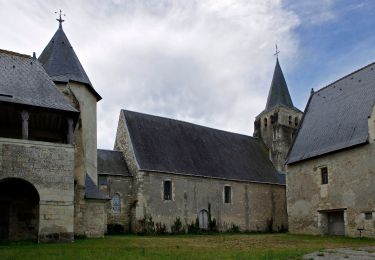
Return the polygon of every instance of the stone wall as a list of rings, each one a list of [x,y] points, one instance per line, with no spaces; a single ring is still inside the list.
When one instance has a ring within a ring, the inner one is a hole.
[[[130,227],[131,209],[133,204],[132,187],[132,177],[123,176],[117,175],[104,175],[107,179],[108,185],[100,186],[100,190],[105,194],[106,194],[111,198],[116,194],[120,195],[121,205],[121,212],[114,212],[112,209],[112,205],[111,201],[106,202],[107,221],[107,225],[121,225],[124,229],[125,233],[130,231]]]
[[[198,215],[201,210],[207,210],[210,203],[212,217],[217,220],[219,230],[225,231],[233,224],[238,225],[242,231],[267,231],[271,229],[275,231],[280,231],[287,228],[287,221],[285,201],[285,186],[233,181],[199,177],[177,175],[154,172],[142,172],[142,183],[139,193],[142,193],[142,199],[137,202],[137,221],[141,220],[147,215],[151,215],[155,223],[160,222],[167,225],[169,229],[178,216],[185,226],[195,221]],[[172,181],[172,200],[164,200],[163,195],[163,184],[164,180],[168,180]],[[224,185],[231,185],[232,199],[232,203],[224,203]]]
[[[103,237],[106,232],[107,218],[106,206],[107,200],[85,199],[85,190],[84,186],[80,186],[76,185],[75,190],[75,197],[74,220],[74,235],[77,237]]]
[[[364,228],[362,235],[375,238],[375,173],[374,112],[368,122],[370,131],[369,144],[367,144],[327,155],[293,164],[288,165],[287,182],[287,197],[289,228],[290,232],[294,233],[315,234],[323,234],[327,233],[325,212],[336,209],[343,209],[344,213],[345,229],[345,235],[355,237],[360,235],[358,228]],[[328,167],[328,184],[321,184],[321,176],[320,167]],[[365,212],[372,214],[372,219],[365,219]]]
[[[255,121],[254,136],[259,137],[262,139],[270,151],[270,157],[275,166],[278,171],[285,171],[285,162],[288,151],[293,139],[294,134],[302,117],[302,113],[296,110],[291,109],[282,107],[277,107],[267,112],[259,114]],[[267,122],[266,124],[265,119]]]
[[[73,240],[73,236],[74,188],[73,166],[74,164],[74,148],[70,145],[43,142],[24,140],[0,138],[0,180],[8,178],[18,178],[27,181],[35,187],[39,194],[40,199],[39,206],[39,241],[69,241]]]

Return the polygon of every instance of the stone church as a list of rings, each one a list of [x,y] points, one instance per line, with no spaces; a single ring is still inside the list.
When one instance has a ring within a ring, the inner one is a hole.
[[[76,237],[102,237],[111,226],[127,232],[140,232],[146,218],[152,218],[155,223],[166,225],[169,232],[176,219],[180,219],[184,228],[193,223],[198,223],[200,230],[210,229],[210,220],[215,219],[218,230],[225,231],[236,225],[241,231],[282,231],[290,228],[291,232],[317,233],[332,229],[332,219],[341,219],[349,228],[345,229],[345,235],[354,235],[360,222],[364,230],[369,230],[373,222],[362,220],[372,217],[373,203],[373,192],[359,196],[361,187],[371,186],[374,166],[368,162],[372,155],[374,126],[371,120],[373,113],[373,82],[371,65],[313,94],[310,98],[305,115],[293,105],[283,73],[277,58],[265,109],[255,119],[253,136],[233,133],[172,119],[125,110],[120,110],[116,137],[113,150],[97,149],[97,121],[96,106],[101,97],[94,88],[64,32],[60,17],[58,29],[39,57],[0,50],[0,239],[18,240],[33,239],[43,242],[72,241]],[[317,183],[317,170],[323,172],[328,171],[328,185],[323,187]],[[362,178],[353,178],[350,189],[343,184],[353,173],[350,169],[363,173]],[[345,203],[336,203],[338,186],[347,191],[342,197]],[[343,111],[351,120],[349,124],[342,115]],[[322,114],[323,108],[331,112]],[[359,87],[351,86],[354,81]],[[350,155],[353,160],[346,160]]]

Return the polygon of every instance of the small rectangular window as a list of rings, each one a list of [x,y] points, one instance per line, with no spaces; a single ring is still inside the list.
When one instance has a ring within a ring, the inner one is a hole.
[[[227,203],[231,203],[231,187],[229,186],[225,186],[224,189],[224,202]]]
[[[373,218],[372,213],[373,212],[367,212],[363,213],[365,214],[365,219],[367,220],[371,220]]]
[[[328,184],[328,168],[326,167],[324,167],[320,169],[321,173],[321,184]]]
[[[172,198],[172,182],[170,180],[166,180],[165,182],[164,180],[164,200],[171,200]]]
[[[108,184],[107,176],[98,176],[98,180],[99,186],[107,186]]]

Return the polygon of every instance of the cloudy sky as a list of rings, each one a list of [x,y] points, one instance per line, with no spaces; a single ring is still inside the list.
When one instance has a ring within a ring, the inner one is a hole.
[[[98,147],[112,149],[120,108],[174,118],[225,130],[252,135],[254,117],[264,109],[275,63],[275,42],[281,51],[279,58],[295,105],[303,111],[311,88],[318,89],[338,78],[375,60],[375,1],[327,0],[284,0],[261,1],[257,0],[116,0],[109,1],[89,0],[60,1],[35,0],[0,0],[0,48],[28,54],[34,51],[39,55],[57,29],[54,12],[61,8],[66,15],[63,28],[93,84],[103,98],[98,104]]]

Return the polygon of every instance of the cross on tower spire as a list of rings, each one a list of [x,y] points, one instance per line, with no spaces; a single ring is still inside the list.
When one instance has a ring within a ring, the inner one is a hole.
[[[56,12],[54,13],[59,15],[57,19],[56,19],[59,23],[59,27],[63,26],[62,25],[62,22],[66,21],[62,19],[62,16],[66,16],[67,15],[63,14],[61,9],[60,8],[59,12]]]
[[[278,47],[276,43],[276,50],[274,54],[274,57],[275,55],[278,60],[278,55],[280,52],[278,49]]]

